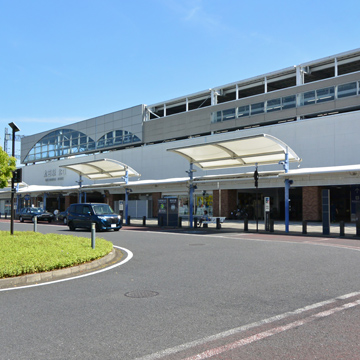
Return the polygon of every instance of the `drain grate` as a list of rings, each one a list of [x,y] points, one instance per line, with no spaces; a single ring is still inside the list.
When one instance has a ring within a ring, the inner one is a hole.
[[[159,293],[154,291],[146,290],[138,290],[134,291],[125,293],[126,298],[127,297],[134,298],[144,298],[153,297],[159,295]]]

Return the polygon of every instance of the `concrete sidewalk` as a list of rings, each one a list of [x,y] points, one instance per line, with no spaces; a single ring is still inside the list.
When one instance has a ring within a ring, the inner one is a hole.
[[[307,222],[307,235],[314,236],[333,236],[340,237],[340,223],[332,223],[330,229],[330,235],[323,235],[323,227],[321,222]],[[207,229],[201,228],[201,230],[224,232],[244,232],[244,220],[225,220],[225,222],[221,224],[221,229],[216,229],[216,224],[209,224]],[[248,232],[256,232],[256,230],[263,233],[271,233],[265,230],[264,220],[258,221],[258,227],[255,221],[248,221]],[[289,234],[294,235],[296,234],[303,235],[303,226],[302,222],[296,222],[292,221],[289,225]],[[345,237],[349,237],[353,238],[356,237],[356,223],[346,223],[344,229]],[[285,229],[285,221],[274,221],[274,233],[282,234],[286,234]],[[124,229],[135,227],[143,227],[143,219],[131,218],[130,221],[130,226],[124,225]],[[159,229],[157,218],[146,219],[146,228]],[[188,218],[184,220],[182,220],[182,230],[190,230]],[[163,227],[163,229],[171,229],[171,227]],[[172,229],[177,229],[173,227]]]

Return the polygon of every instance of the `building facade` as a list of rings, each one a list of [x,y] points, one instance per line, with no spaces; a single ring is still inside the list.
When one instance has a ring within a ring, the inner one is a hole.
[[[63,168],[63,165],[89,160],[108,158],[127,164],[141,174],[141,178],[130,181],[132,206],[130,213],[134,216],[157,216],[157,199],[166,196],[177,196],[180,201],[180,209],[182,216],[188,214],[188,178],[185,172],[189,169],[189,163],[183,158],[166,150],[177,147],[240,138],[261,134],[269,134],[285,142],[302,158],[301,167],[292,166],[288,175],[293,181],[290,192],[291,208],[290,220],[321,220],[321,189],[330,188],[333,220],[356,221],[359,212],[360,174],[359,164],[360,98],[360,49],[358,49],[229,84],[152,105],[140,105],[23,138],[21,146],[21,161],[24,165],[23,178],[26,184],[40,186],[36,189],[23,187],[18,193],[18,203],[20,207],[27,203],[45,203],[49,210],[56,208],[63,210],[72,202],[77,201],[79,176]],[[254,186],[252,175],[254,168],[241,168],[206,171],[198,169],[194,176],[197,187],[195,194],[195,214],[201,215],[205,208],[214,215],[229,217],[245,213],[252,219],[256,211],[262,216],[262,198],[271,197],[272,216],[276,219],[284,218],[284,179],[282,165],[276,164],[259,168],[260,177],[258,191]],[[87,194],[87,201],[106,201],[117,209],[124,198],[125,188],[120,178],[113,181],[92,181],[83,178],[83,189]],[[5,192],[0,206],[5,207]]]

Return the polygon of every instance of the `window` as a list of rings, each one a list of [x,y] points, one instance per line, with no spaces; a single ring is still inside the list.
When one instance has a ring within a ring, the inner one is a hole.
[[[113,132],[110,132],[106,134],[106,146],[111,146],[113,143]]]
[[[86,205],[84,205],[82,211],[83,214],[87,214],[91,212],[90,206]]]
[[[122,139],[123,131],[121,130],[116,130],[115,133],[115,138],[114,143],[117,144],[122,144],[123,140]]]
[[[222,120],[222,112],[220,111],[216,111],[218,112],[213,112],[211,115],[212,123],[221,122]]]
[[[267,102],[267,112],[269,112],[281,110],[281,98],[279,98],[277,99],[268,100]]]
[[[296,107],[296,95],[291,95],[282,98],[282,109],[287,109]]]
[[[249,109],[249,105],[245,105],[245,106],[238,107],[238,117],[242,117],[249,116],[250,112]]]
[[[315,104],[315,91],[310,91],[301,94],[301,105],[303,106]]]
[[[357,95],[357,83],[355,82],[350,83],[341,85],[338,86],[338,88],[337,97],[340,98]]]
[[[255,115],[257,114],[264,113],[264,102],[259,103],[253,104],[251,106],[251,115]]]
[[[24,163],[30,162],[36,160],[46,159],[50,157],[57,157],[70,154],[78,153],[89,147],[89,148],[94,147],[95,142],[89,137],[82,133],[81,132],[69,129],[60,129],[52,132],[46,135],[36,143],[25,158]],[[78,145],[81,143],[81,146]]]
[[[329,101],[334,100],[334,87],[331,87],[327,88],[316,90],[316,93],[317,103]]]
[[[234,119],[235,119],[235,108],[231,109],[224,110],[222,111],[223,115],[223,121]]]

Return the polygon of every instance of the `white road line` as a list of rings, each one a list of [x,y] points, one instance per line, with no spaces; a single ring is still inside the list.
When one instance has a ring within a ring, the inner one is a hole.
[[[44,286],[56,283],[62,282],[69,281],[81,278],[98,274],[112,269],[122,265],[129,261],[130,261],[133,256],[133,253],[129,250],[128,249],[117,246],[114,245],[113,247],[117,248],[126,252],[128,255],[124,260],[118,263],[100,270],[68,278],[56,280],[38,284],[27,285],[19,287],[0,289],[0,292],[16,290],[34,287]]]
[[[268,330],[264,332],[259,333],[247,338],[236,341],[217,348],[211,349],[204,352],[191,357],[187,358],[183,360],[204,360],[228,351],[233,350],[252,343],[263,339],[297,327],[302,326],[309,323],[321,318],[327,317],[336,313],[350,308],[356,306],[360,304],[360,300],[350,303],[345,304],[339,307],[326,311],[318,313],[308,317],[301,320],[296,321],[283,326],[273,328]]]
[[[305,325],[318,319],[326,317],[334,314],[337,312],[356,306],[360,304],[360,300],[350,303],[345,304],[339,307],[326,311],[318,313],[306,318],[288,324],[283,326],[273,328],[263,332],[254,335],[250,337],[233,342],[220,347],[208,350],[200,354],[184,359],[185,360],[203,360],[228,351],[239,348],[252,343],[263,339],[297,327]]]
[[[236,328],[210,336],[187,343],[171,348],[166,349],[159,352],[144,356],[135,360],[151,360],[160,359],[166,356],[174,354],[212,341],[217,340],[246,331],[253,328],[278,321],[289,317],[294,315],[298,315],[307,311],[322,307],[326,305],[332,304],[340,300],[344,300],[355,296],[359,296],[360,292],[353,292],[339,297],[328,300],[303,307],[298,309],[294,311],[288,312],[266,319],[253,323]],[[344,306],[352,307],[346,304],[341,307],[335,309],[337,311],[341,311],[336,309],[344,310]],[[359,301],[354,302],[352,306],[360,305],[360,299]],[[320,313],[313,315],[318,317],[326,312]],[[194,359],[203,359],[200,357],[194,357]],[[312,316],[308,317],[312,319]]]

